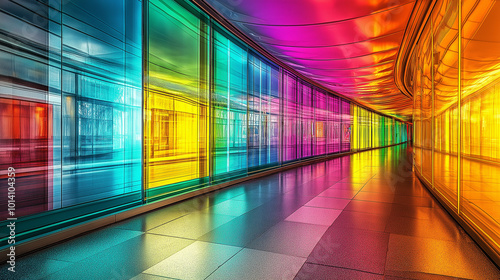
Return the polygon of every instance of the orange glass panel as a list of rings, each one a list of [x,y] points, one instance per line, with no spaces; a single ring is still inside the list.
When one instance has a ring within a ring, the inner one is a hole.
[[[500,243],[500,82],[500,34],[498,30],[500,23],[500,3],[496,1],[464,1],[462,8],[462,22],[463,26],[462,37],[462,98],[461,115],[462,135],[459,139],[462,144],[461,170],[462,174],[461,179],[462,188],[461,205],[465,216],[479,226],[479,231],[488,235],[490,240],[497,243],[497,251]]]

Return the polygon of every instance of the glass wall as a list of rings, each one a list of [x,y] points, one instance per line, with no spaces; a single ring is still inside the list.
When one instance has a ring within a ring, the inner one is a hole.
[[[72,224],[164,198],[182,194],[259,171],[310,158],[386,145],[394,141],[374,143],[379,134],[397,134],[404,126],[389,126],[384,131],[371,128],[376,118],[395,124],[400,122],[355,106],[351,102],[307,82],[272,63],[219,25],[188,1],[166,0],[123,0],[25,1],[1,1],[0,11],[0,183],[7,187],[9,167],[15,168],[17,233],[24,239]],[[8,188],[0,188],[0,204],[7,210]],[[351,106],[358,108],[354,117],[351,112]],[[8,213],[4,210],[1,215],[5,219]]]
[[[15,197],[16,209],[12,216],[18,217],[16,231],[23,239],[34,235],[33,230],[40,229],[39,234],[103,214],[110,209],[114,211],[142,202],[141,188],[142,172],[141,162],[142,144],[141,134],[142,88],[142,39],[141,35],[142,5],[140,1],[127,0],[110,2],[93,0],[76,1],[3,1],[0,8],[0,107],[0,184],[7,186],[8,167],[15,169]],[[0,190],[1,197],[2,219],[7,217],[7,187]]]
[[[500,174],[500,102],[498,62],[500,58],[500,37],[497,29],[500,17],[500,3],[493,1],[471,1],[439,0],[436,5],[426,25],[412,59],[416,62],[413,70],[414,82],[415,168],[427,184],[432,187],[448,206],[481,235],[483,239],[495,251],[500,255],[500,186],[497,174]]]
[[[144,127],[144,160],[146,199],[151,200],[177,195],[264,169],[315,156],[351,151],[351,130],[360,123],[359,150],[371,147],[369,128],[371,115],[368,110],[360,108],[360,118],[351,116],[351,103],[314,86],[287,72],[262,57],[244,43],[234,37],[192,5],[171,1],[148,1],[146,81],[144,105],[145,114]],[[387,131],[398,128],[390,126]],[[353,120],[358,121],[353,127]]]
[[[392,145],[406,142],[408,138],[407,131],[407,124],[376,114],[354,104],[352,104],[351,109],[352,125],[351,146],[352,150],[361,150],[388,145]]]

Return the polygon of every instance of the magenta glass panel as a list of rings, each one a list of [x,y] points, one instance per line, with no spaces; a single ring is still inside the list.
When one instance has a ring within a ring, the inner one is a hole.
[[[280,121],[280,103],[279,78],[280,72],[278,68],[270,67],[269,96],[269,106],[270,110],[269,115],[270,120],[269,127],[269,140],[270,148],[268,151],[268,164],[275,164],[279,162],[280,158],[279,159],[280,147],[281,142],[280,135],[281,128]]]
[[[328,107],[327,98],[327,94],[323,91],[315,89],[313,94],[314,102],[314,128],[313,135],[315,139],[314,156],[326,154],[326,134],[328,118],[328,113],[327,111]]]
[[[341,151],[346,152],[346,151],[350,151],[351,132],[352,120],[352,116],[350,112],[350,103],[349,101],[341,100],[341,106],[342,131],[341,133],[342,137],[342,142]]]
[[[297,144],[297,134],[299,121],[297,91],[297,79],[289,73],[284,73],[283,78],[283,141],[283,161],[287,161],[294,160],[300,157],[300,148]]]
[[[312,102],[312,90],[309,84],[302,84],[301,107],[301,121],[302,143],[302,158],[304,158],[312,156],[313,136],[313,124],[314,120]]]
[[[328,153],[335,153],[340,152],[341,142],[341,132],[342,124],[341,117],[340,98],[333,96],[329,96],[329,100],[328,109],[330,118],[329,127],[327,131],[328,133],[327,141],[327,145]]]
[[[327,114],[326,135],[326,154],[333,153],[333,135],[334,131],[333,126],[333,120],[334,118],[332,109],[333,109],[334,96],[330,95],[332,94],[328,94],[326,95],[327,105]]]

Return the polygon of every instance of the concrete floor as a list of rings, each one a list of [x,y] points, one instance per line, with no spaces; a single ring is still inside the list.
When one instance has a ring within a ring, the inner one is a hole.
[[[163,208],[87,234],[19,259],[16,265],[16,273],[8,273],[6,264],[0,267],[0,279],[254,279],[500,279],[500,271],[471,239],[440,206],[414,176],[411,170],[411,149],[404,145],[364,152],[290,170],[243,183]]]

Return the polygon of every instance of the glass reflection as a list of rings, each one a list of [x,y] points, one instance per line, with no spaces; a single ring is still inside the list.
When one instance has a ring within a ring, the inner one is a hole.
[[[494,250],[500,252],[498,245],[500,238],[500,201],[498,179],[500,164],[500,115],[497,109],[500,105],[498,86],[500,53],[500,38],[496,29],[500,15],[500,5],[494,1],[470,1],[442,0],[437,2],[417,48],[415,57],[414,82],[415,165],[417,170],[429,184],[433,184],[434,188],[457,213],[489,242]]]

